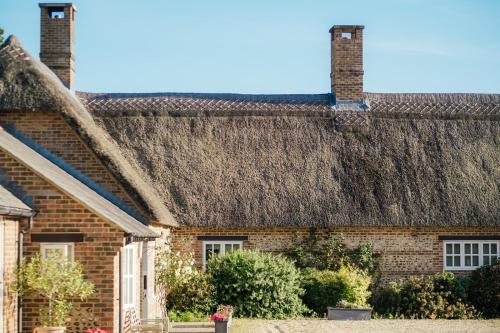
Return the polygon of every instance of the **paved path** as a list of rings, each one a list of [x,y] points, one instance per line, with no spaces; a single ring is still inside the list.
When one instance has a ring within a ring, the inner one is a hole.
[[[500,320],[381,320],[359,321],[339,321],[315,320],[264,320],[236,319],[230,333],[341,333],[446,333],[450,332],[469,333],[500,333]]]

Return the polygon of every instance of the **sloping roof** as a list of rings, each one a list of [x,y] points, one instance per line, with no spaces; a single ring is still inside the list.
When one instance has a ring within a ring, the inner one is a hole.
[[[156,233],[146,226],[126,213],[109,201],[95,192],[62,169],[26,145],[18,139],[6,131],[0,125],[0,148],[38,175],[46,180],[74,199],[81,203],[96,214],[113,223],[126,232],[136,237],[157,237]]]
[[[365,93],[364,103],[357,105],[337,103],[329,94],[307,95],[156,94],[96,94],[80,93],[80,97],[97,121],[115,140],[126,157],[137,162],[149,183],[156,188],[180,224],[189,226],[292,227],[375,226],[500,226],[500,94],[387,94]],[[344,131],[343,125],[357,128]]]
[[[33,215],[33,210],[3,186],[0,183],[0,215],[11,215],[18,216],[29,217]]]
[[[145,210],[149,214],[149,218],[168,225],[177,225],[170,213],[165,207],[154,188],[148,186],[137,172],[137,168],[124,158],[117,147],[106,132],[97,126],[92,117],[75,95],[65,88],[55,74],[43,64],[31,57],[22,47],[14,36],[10,36],[0,48],[0,112],[35,112],[40,111],[59,112],[122,184],[129,193]]]

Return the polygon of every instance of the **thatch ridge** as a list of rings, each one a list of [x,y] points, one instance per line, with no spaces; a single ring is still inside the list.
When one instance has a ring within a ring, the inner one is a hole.
[[[151,218],[165,224],[176,225],[175,221],[160,199],[154,189],[144,183],[143,179],[134,168],[131,161],[127,161],[120,152],[116,145],[106,132],[96,125],[92,116],[73,93],[66,89],[54,73],[42,63],[36,60],[23,49],[16,37],[10,36],[0,48],[0,112],[20,111],[31,112],[41,111],[60,112],[66,120],[77,132],[87,144],[121,183],[134,199],[144,207]]]

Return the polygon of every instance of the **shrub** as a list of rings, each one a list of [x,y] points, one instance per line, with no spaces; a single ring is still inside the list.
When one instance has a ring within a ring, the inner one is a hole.
[[[173,310],[175,311],[169,311],[168,315],[170,320],[176,322],[191,322],[204,321],[208,321],[209,318],[207,314],[201,312],[195,311],[177,311]]]
[[[222,256],[215,256],[210,259],[208,266],[214,282],[217,304],[229,304],[235,306],[235,316],[263,318],[287,318],[301,315],[305,309],[299,297],[304,293],[300,286],[300,273],[291,261],[283,257],[261,252],[244,250],[232,252]]]
[[[380,291],[374,299],[375,310],[380,314],[396,317],[418,319],[465,319],[477,317],[477,313],[474,308],[463,301],[465,294],[465,280],[458,278],[451,273],[445,273],[432,276],[415,277],[405,281],[395,282],[391,282],[387,288]]]
[[[472,272],[470,281],[469,292],[469,300],[486,318],[496,318],[500,317],[500,260],[491,265],[482,267]]]
[[[371,278],[368,274],[361,270],[352,266],[344,265],[337,271],[327,271],[307,270],[304,272],[303,287],[306,290],[303,298],[305,305],[318,314],[322,314],[326,312],[328,306],[334,306],[341,301],[355,304],[362,307],[367,307],[367,301],[371,294],[368,289],[371,282]]]
[[[357,267],[373,275],[378,269],[377,260],[378,254],[375,253],[371,244],[362,244],[357,247],[352,249],[348,249],[341,234],[332,236],[327,234],[319,235],[313,227],[305,238],[301,238],[297,236],[291,247],[285,251],[285,255],[294,261],[297,267],[302,269],[309,268],[320,270],[339,270],[343,263]]]
[[[215,289],[212,283],[211,276],[206,273],[196,271],[189,276],[189,278],[180,283],[175,285],[171,291],[167,300],[167,306],[168,310],[185,311],[195,313],[210,314],[215,307],[214,292]]]

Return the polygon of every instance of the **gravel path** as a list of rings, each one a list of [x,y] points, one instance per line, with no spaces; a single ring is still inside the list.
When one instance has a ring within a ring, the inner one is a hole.
[[[317,320],[263,320],[235,319],[230,333],[341,333],[445,333],[449,332],[472,333],[500,333],[500,320],[381,320],[359,321],[339,321]]]

